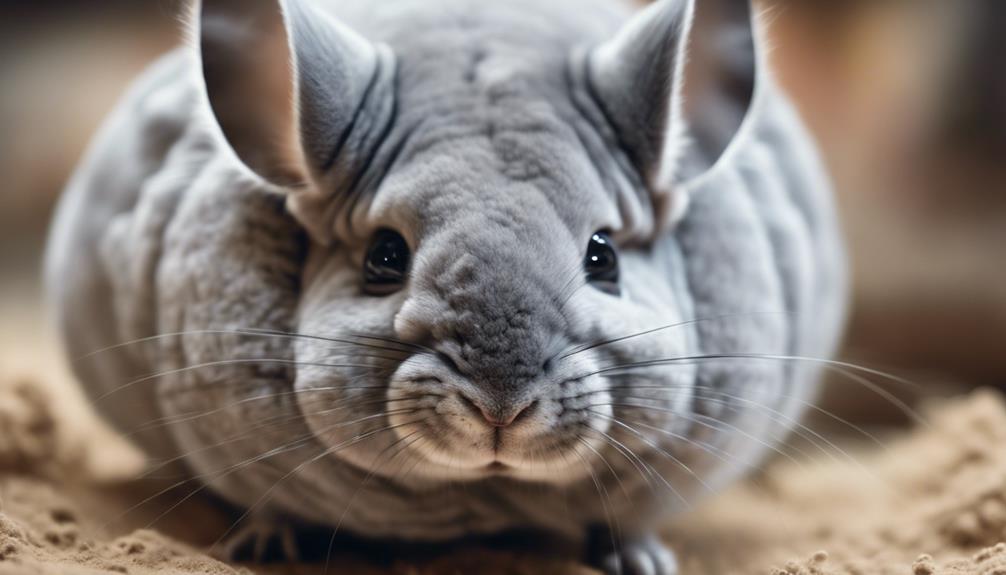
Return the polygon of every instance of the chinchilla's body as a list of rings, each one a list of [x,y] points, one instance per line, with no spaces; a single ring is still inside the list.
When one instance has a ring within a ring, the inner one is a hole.
[[[542,529],[578,539],[592,527],[618,524],[622,543],[605,565],[637,572],[671,572],[674,558],[649,536],[659,520],[707,495],[760,462],[813,398],[816,369],[798,357],[824,358],[832,353],[842,321],[845,273],[827,179],[804,128],[765,70],[747,2],[663,0],[635,15],[629,6],[598,0],[415,0],[349,1],[204,0],[192,10],[196,46],[168,55],[143,76],[110,118],[72,181],[54,223],[47,266],[48,286],[71,357],[134,341],[76,362],[77,373],[102,412],[158,459],[166,459],[228,500],[269,521],[330,525],[364,536],[432,540],[518,529]]]

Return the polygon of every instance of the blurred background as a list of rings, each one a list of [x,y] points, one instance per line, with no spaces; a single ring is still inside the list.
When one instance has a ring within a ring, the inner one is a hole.
[[[927,394],[946,394],[981,385],[1006,386],[1006,158],[1006,2],[1000,0],[769,0],[761,3],[770,26],[771,56],[780,79],[790,92],[816,135],[836,182],[837,196],[849,241],[854,277],[854,301],[844,358],[891,370],[919,382]],[[0,174],[3,184],[0,211],[0,372],[35,373],[54,356],[41,316],[39,261],[52,206],[95,129],[126,86],[150,61],[179,42],[181,0],[0,0]],[[860,421],[890,421],[892,410],[876,397],[854,393],[848,385],[836,384],[827,396],[828,407]]]

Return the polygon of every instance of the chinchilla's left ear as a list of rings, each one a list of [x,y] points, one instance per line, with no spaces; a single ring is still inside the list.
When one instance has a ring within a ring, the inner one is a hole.
[[[224,137],[239,159],[264,180],[289,193],[288,204],[294,214],[315,238],[327,244],[331,239],[333,195],[346,194],[355,175],[379,141],[393,114],[394,59],[388,47],[373,43],[312,6],[309,0],[197,0],[194,9],[201,67],[210,107]]]
[[[754,97],[757,58],[753,15],[749,0],[657,0],[631,19],[613,38],[591,50],[586,60],[586,81],[653,195],[659,222],[666,224],[681,215],[688,196],[677,192],[714,165],[736,137]]]

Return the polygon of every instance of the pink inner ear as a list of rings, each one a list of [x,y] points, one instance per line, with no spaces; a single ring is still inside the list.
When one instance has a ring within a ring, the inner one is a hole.
[[[277,0],[204,0],[201,4],[199,19],[199,37],[203,76],[210,105],[227,142],[246,166],[270,182],[281,186],[306,182],[306,173],[297,141],[296,112],[293,105],[295,86],[287,29]]]
[[[700,0],[695,3],[694,18],[688,42],[688,61],[683,73],[682,100],[683,114],[689,129],[689,135],[698,149],[689,153],[701,167],[699,171],[711,167],[738,133],[754,97],[757,57],[751,7],[748,0]]]
[[[659,196],[674,182],[684,182],[702,174],[715,164],[739,131],[753,99],[756,55],[750,0],[658,0],[635,14],[613,38],[597,47],[590,55],[591,81],[598,98],[615,125],[624,146],[628,149],[639,169]]]

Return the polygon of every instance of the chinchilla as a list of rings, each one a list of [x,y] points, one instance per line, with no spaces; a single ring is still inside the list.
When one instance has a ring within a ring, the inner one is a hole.
[[[833,354],[844,314],[845,268],[828,179],[808,133],[767,69],[761,22],[745,0],[661,0],[641,9],[612,0],[204,0],[191,6],[191,42],[151,66],[108,119],[69,185],[53,225],[45,273],[69,356],[80,379],[101,411],[160,462],[247,511],[244,524],[270,527],[336,526],[359,537],[435,541],[522,529],[582,540],[598,532],[598,561],[611,572],[672,573],[675,557],[654,536],[662,522],[751,469],[776,447],[815,395],[816,359]]]

